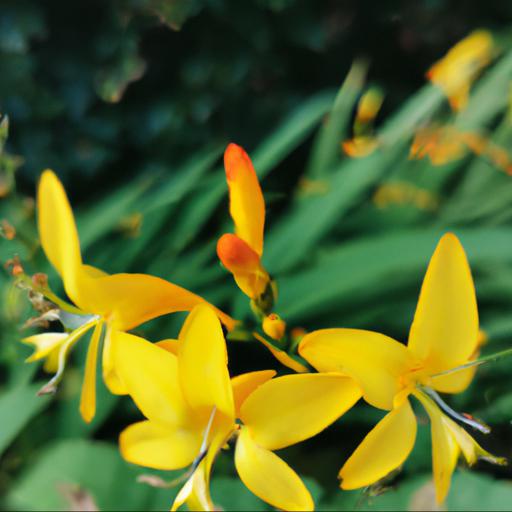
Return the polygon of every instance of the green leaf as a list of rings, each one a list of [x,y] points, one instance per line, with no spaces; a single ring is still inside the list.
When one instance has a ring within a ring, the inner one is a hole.
[[[37,383],[35,384],[15,387],[5,392],[0,395],[0,456],[10,444],[28,423],[35,416],[45,408],[49,403],[49,397],[43,397],[37,396],[37,391],[42,387],[43,383]]]
[[[310,156],[309,161],[306,167],[305,174],[313,178],[322,176],[329,172],[333,166],[340,160],[340,143],[347,134],[347,130],[353,109],[362,88],[365,79],[367,68],[367,63],[360,61],[356,61],[352,66],[336,97],[327,119],[322,125],[314,141]]]
[[[325,312],[341,311],[348,304],[366,303],[376,296],[389,296],[402,287],[420,283],[423,273],[439,239],[445,230],[434,228],[393,233],[345,242],[343,246],[326,251],[317,260],[311,268],[279,278],[280,295],[279,302],[279,311],[288,320],[305,321]],[[489,229],[482,228],[455,230],[467,252],[473,270],[478,269],[479,265],[488,265],[498,261],[512,261],[512,253],[510,243],[512,232],[510,228]]]
[[[64,484],[70,484],[89,494],[100,510],[168,510],[178,489],[160,490],[136,482],[137,475],[148,471],[128,465],[121,457],[116,446],[111,444],[76,439],[54,442],[49,445],[27,465],[27,469],[11,489],[7,496],[8,508],[24,510],[69,510],[70,506],[58,488]]]
[[[384,153],[378,151],[366,158],[345,161],[334,174],[325,180],[327,191],[321,195],[307,196],[296,200],[289,212],[274,227],[267,235],[264,256],[264,260],[272,273],[278,273],[289,269],[306,258],[317,244],[333,227],[337,225],[350,208],[360,201],[369,188],[376,183],[395,158],[398,150]]]

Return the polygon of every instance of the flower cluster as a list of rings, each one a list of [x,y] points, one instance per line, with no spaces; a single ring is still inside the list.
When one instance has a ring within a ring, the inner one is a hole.
[[[18,263],[15,279],[30,291],[30,298],[40,314],[33,324],[57,321],[64,330],[33,335],[22,340],[36,348],[27,361],[44,360],[44,369],[54,375],[39,393],[53,393],[63,376],[71,349],[90,333],[79,411],[86,422],[93,420],[96,408],[96,368],[100,346],[104,381],[112,394],[129,395],[146,419],[128,426],[119,436],[121,456],[136,465],[163,470],[186,470],[173,485],[182,485],[172,505],[173,511],[186,503],[191,510],[215,510],[209,488],[211,471],[218,454],[233,444],[236,471],[247,488],[270,505],[283,510],[313,510],[313,499],[299,476],[275,451],[299,443],[320,433],[361,400],[386,413],[342,466],[338,474],[342,490],[371,487],[404,464],[415,444],[417,421],[412,404],[417,401],[430,417],[433,473],[437,499],[440,504],[446,498],[458,458],[462,455],[470,466],[480,458],[500,465],[505,461],[483,449],[462,425],[488,434],[491,429],[471,416],[454,411],[439,394],[461,394],[470,384],[477,368],[484,335],[480,332],[475,288],[464,249],[453,232],[442,235],[426,271],[406,345],[378,332],[343,328],[322,329],[307,333],[298,327],[290,329],[277,311],[278,286],[264,265],[265,200],[251,159],[241,147],[231,143],[225,151],[224,160],[234,232],[222,235],[217,244],[217,256],[242,292],[248,297],[255,321],[252,327],[245,326],[199,296],[164,279],[144,274],[108,274],[83,262],[74,215],[61,182],[51,170],[43,171],[38,188],[37,206],[40,241],[46,256],[61,278],[69,303],[56,296],[44,275],[29,277]],[[470,83],[491,58],[492,41],[480,31],[455,48],[429,71],[429,79],[447,95],[454,110],[465,106]],[[467,148],[484,151],[481,137],[428,127],[418,132],[410,154],[415,158],[429,156],[434,164],[458,157]],[[260,342],[276,359],[285,374],[269,368],[233,376],[229,375],[226,342],[240,334]],[[382,102],[382,94],[374,88],[361,98],[356,121],[356,137],[343,146],[353,156],[367,154],[378,146],[371,126]],[[146,321],[179,311],[189,312],[177,338],[153,343],[129,332]]]

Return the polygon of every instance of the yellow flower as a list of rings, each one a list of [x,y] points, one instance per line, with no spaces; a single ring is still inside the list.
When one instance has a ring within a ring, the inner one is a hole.
[[[355,158],[359,158],[367,156],[374,152],[379,147],[380,143],[378,138],[374,133],[374,121],[382,105],[384,97],[382,92],[379,88],[373,87],[366,91],[361,97],[359,101],[353,127],[353,137],[342,142],[341,146],[344,152],[350,157]]]
[[[29,337],[23,341],[33,344],[37,350],[29,360],[49,358],[45,368],[58,371],[55,376],[41,392],[52,392],[62,375],[69,350],[85,333],[94,328],[88,351],[80,407],[81,414],[86,422],[91,421],[95,413],[95,382],[97,354],[103,328],[106,327],[103,349],[103,374],[105,382],[113,393],[121,394],[125,393],[124,387],[117,377],[111,354],[114,341],[113,332],[131,329],[146,321],[167,313],[191,310],[195,305],[205,302],[202,298],[178,286],[159,278],[142,274],[129,274],[125,273],[109,275],[98,269],[83,263],[77,229],[72,211],[62,184],[51,170],[43,172],[39,185],[37,201],[38,209],[38,224],[41,244],[49,260],[61,277],[67,294],[75,306],[67,304],[51,294],[50,300],[58,302],[57,318],[72,331],[67,335],[48,333]],[[233,319],[216,309],[217,314],[228,327],[232,327]]]
[[[263,251],[263,245],[265,214],[265,203],[259,182],[251,161],[246,152],[239,146],[235,144],[229,144],[224,155],[225,168],[230,200],[230,213],[235,225],[235,234],[225,234],[219,240],[217,246],[217,253],[222,263],[233,275],[237,284],[242,291],[253,300],[259,299],[265,292],[270,283],[270,278],[267,272],[261,264],[261,258]]]
[[[130,334],[117,332],[124,355],[117,348],[114,357],[118,358],[118,371],[132,398],[147,419],[130,426],[120,434],[120,451],[127,461],[143,466],[166,470],[190,467],[186,482],[179,492],[173,505],[173,511],[186,502],[191,510],[215,510],[209,492],[209,480],[212,465],[217,454],[230,440],[236,439],[235,466],[242,481],[255,494],[273,506],[285,510],[312,510],[314,505],[311,496],[299,477],[274,451],[299,442],[315,435],[339,417],[359,399],[362,393],[353,380],[338,374],[295,374],[273,379],[274,371],[251,372],[229,380],[226,346],[220,322],[209,306],[199,305],[189,315],[177,341],[164,341],[157,346]]]
[[[407,346],[379,333],[353,329],[330,329],[313,332],[303,337],[298,352],[319,371],[330,372],[337,371],[351,377],[361,386],[365,400],[375,407],[390,411],[367,436],[341,469],[339,475],[342,489],[354,489],[373,484],[397,468],[406,460],[414,445],[417,427],[415,417],[408,399],[411,394],[419,400],[425,408],[431,421],[434,478],[438,502],[443,502],[448,492],[452,474],[460,453],[472,465],[479,456],[498,463],[503,462],[482,449],[470,435],[450,418],[454,418],[487,433],[487,428],[469,417],[458,414],[442,401],[437,392],[457,394],[466,389],[474,375],[474,368],[467,368],[453,373],[438,375],[472,361],[478,352],[479,329],[476,296],[470,270],[463,248],[454,234],[445,234],[439,243],[427,269]]]
[[[433,83],[442,89],[448,98],[453,110],[458,111],[465,108],[468,102],[470,87],[483,68],[491,62],[495,50],[492,35],[486,30],[477,30],[451,48],[445,56],[433,65],[427,73],[427,78]]]

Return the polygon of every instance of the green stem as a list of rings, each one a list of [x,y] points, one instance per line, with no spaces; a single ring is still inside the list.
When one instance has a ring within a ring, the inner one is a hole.
[[[475,360],[448,370],[443,371],[432,376],[432,378],[440,377],[452,374],[472,367],[479,366],[483,364],[491,361],[495,361],[502,358],[512,354],[512,348],[502,351],[479,358]]]

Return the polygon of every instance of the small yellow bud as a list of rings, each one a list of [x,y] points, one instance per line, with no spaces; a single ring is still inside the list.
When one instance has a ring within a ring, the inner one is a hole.
[[[275,340],[279,340],[283,338],[286,328],[286,324],[276,313],[272,313],[264,318],[262,326],[264,332],[270,337]]]

